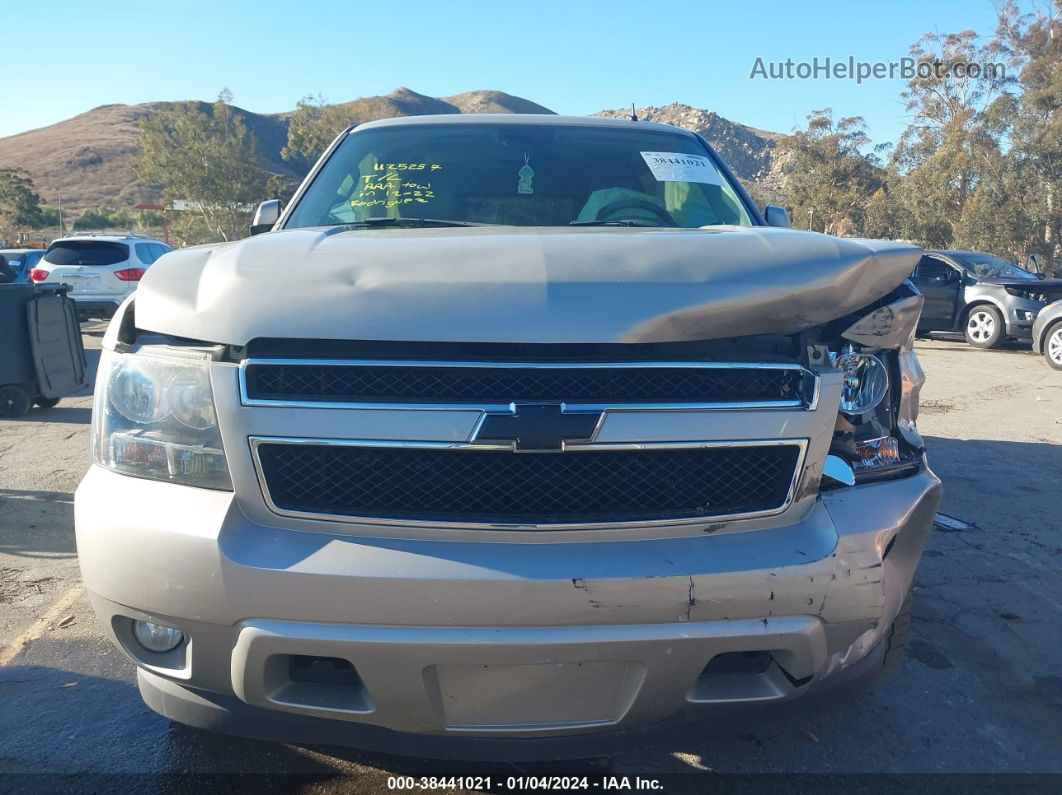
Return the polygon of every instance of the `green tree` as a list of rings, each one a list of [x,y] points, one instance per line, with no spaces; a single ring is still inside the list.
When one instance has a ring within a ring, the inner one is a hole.
[[[1014,100],[1009,92],[1015,81],[1006,71],[1008,55],[996,39],[985,43],[972,29],[957,33],[927,33],[909,49],[918,69],[901,96],[912,119],[893,151],[890,164],[897,178],[892,197],[906,206],[902,215],[909,225],[902,235],[927,245],[944,246],[955,241],[966,206],[985,179],[1002,180],[1008,111]],[[976,71],[965,68],[971,63],[983,67]]]
[[[134,217],[127,211],[102,206],[97,208],[89,208],[83,211],[81,215],[74,223],[73,228],[77,230],[123,229],[131,229],[134,225]]]
[[[1020,68],[1018,80],[1022,92],[1012,107],[1012,130],[1010,155],[1027,189],[1023,203],[1037,230],[1030,234],[1028,252],[1047,256],[1056,268],[1062,269],[1062,0],[1054,0],[1053,8],[1039,9],[1035,14],[1021,15],[1014,1],[1005,3],[1000,10],[996,37],[1000,47]]]
[[[305,169],[321,155],[332,141],[350,122],[349,111],[338,105],[328,104],[322,96],[307,95],[298,101],[289,123],[287,144],[281,152],[283,159],[299,162]]]
[[[865,154],[861,151],[870,144],[862,116],[845,117],[835,122],[830,108],[812,111],[807,118],[807,126],[779,142],[776,155],[786,162],[787,174],[783,190],[784,202],[793,211],[795,225],[835,234],[851,233],[862,226],[867,198],[881,187],[883,175],[875,154]]]
[[[245,236],[253,205],[264,196],[268,174],[259,164],[257,142],[231,104],[231,95],[224,90],[212,107],[199,103],[184,103],[159,112],[141,123],[139,140],[140,152],[135,165],[138,176],[146,182],[161,187],[164,201],[170,203],[179,200],[188,202],[188,208],[174,226],[184,226],[209,240],[232,240]]]
[[[37,227],[40,222],[40,198],[35,191],[32,180],[23,169],[0,169],[0,240],[17,240],[19,230],[26,227]]]
[[[265,195],[271,198],[279,199],[283,205],[287,205],[290,201],[295,191],[298,187],[298,183],[289,176],[281,174],[274,174],[269,177],[267,182]]]
[[[136,216],[136,227],[143,229],[156,229],[164,227],[166,220],[163,214],[152,210],[140,210]]]
[[[40,214],[36,226],[38,228],[58,227],[60,216],[58,207],[47,205],[40,205]]]

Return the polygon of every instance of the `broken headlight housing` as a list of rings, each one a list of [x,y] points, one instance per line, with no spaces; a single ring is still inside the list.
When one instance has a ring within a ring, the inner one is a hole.
[[[906,282],[880,306],[849,325],[841,335],[843,342],[830,355],[831,362],[841,371],[843,381],[838,416],[829,453],[850,465],[856,483],[907,474],[915,469],[924,447],[916,426],[919,391],[925,377],[913,347],[914,333],[924,298]]]
[[[163,345],[144,345],[130,352],[103,351],[98,372],[93,421],[93,459],[99,465],[127,475],[219,490],[231,490],[232,486],[220,434],[208,367],[213,357],[209,350]]]

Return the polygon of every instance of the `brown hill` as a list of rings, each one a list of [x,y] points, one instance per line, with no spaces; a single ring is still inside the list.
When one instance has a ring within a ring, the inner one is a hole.
[[[659,107],[646,107],[635,110],[638,118],[669,124],[694,131],[706,138],[719,153],[737,176],[747,181],[758,182],[766,179],[770,171],[773,148],[784,135],[761,130],[731,121],[711,111],[696,108],[680,103]],[[621,118],[629,118],[630,109],[602,111],[594,115]]]
[[[386,95],[359,98],[339,105],[349,114],[349,123],[361,123],[386,118],[417,115],[431,115],[460,113],[458,109],[444,100],[434,98],[420,94],[404,87],[400,87]]]
[[[137,150],[138,124],[143,119],[174,103],[147,103],[136,105],[112,105],[102,106],[51,126],[0,139],[0,167],[23,168],[32,176],[38,193],[46,203],[55,205],[61,199],[65,208],[74,209],[103,205],[122,207],[158,199],[156,195],[138,181],[132,166]],[[274,172],[295,175],[291,166],[279,156],[280,150],[286,142],[287,122],[275,116],[257,114],[237,109],[253,134],[257,136],[264,166]],[[210,111],[210,103],[198,103],[203,110]]]
[[[534,114],[554,114],[551,110],[531,101],[495,90],[480,90],[467,92],[443,98],[443,101],[457,108],[461,113],[511,113]]]
[[[132,166],[137,150],[138,122],[172,103],[148,103],[137,105],[106,105],[50,126],[0,139],[0,167],[19,167],[28,171],[45,203],[57,204],[61,193],[64,209],[75,210],[102,205],[124,207],[158,198],[137,180]],[[728,121],[712,112],[675,103],[661,108],[642,108],[638,116],[694,129],[713,143],[739,176],[749,180],[762,179],[769,169],[772,146],[780,136]],[[360,98],[342,105],[351,123],[397,116],[456,113],[553,113],[548,109],[529,100],[494,90],[473,91],[436,99],[403,87],[386,95]],[[263,165],[272,172],[300,179],[302,164],[286,161],[279,155],[286,142],[290,113],[259,114],[236,108],[251,131],[257,136]],[[601,116],[627,116],[628,110],[602,111]],[[208,112],[209,103],[199,103]]]

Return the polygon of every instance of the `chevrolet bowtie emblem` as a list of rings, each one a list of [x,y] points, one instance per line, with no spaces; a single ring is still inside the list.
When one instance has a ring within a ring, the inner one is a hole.
[[[575,412],[566,412],[562,404],[515,404],[513,413],[501,414],[487,414],[480,425],[474,439],[475,443],[511,443],[517,451],[555,451],[563,449],[563,442],[588,442],[592,439],[602,415],[601,411]]]

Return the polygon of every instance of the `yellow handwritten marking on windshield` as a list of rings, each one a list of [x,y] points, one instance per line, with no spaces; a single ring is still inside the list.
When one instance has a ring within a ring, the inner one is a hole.
[[[357,193],[350,201],[350,205],[355,208],[374,207],[392,208],[405,204],[427,204],[435,197],[431,181],[415,181],[409,178],[409,172],[432,171],[442,170],[442,165],[429,163],[375,163],[373,167],[374,174],[362,175]]]
[[[443,169],[443,165],[430,163],[375,163],[373,167],[374,171],[397,171],[420,170],[438,171]]]

